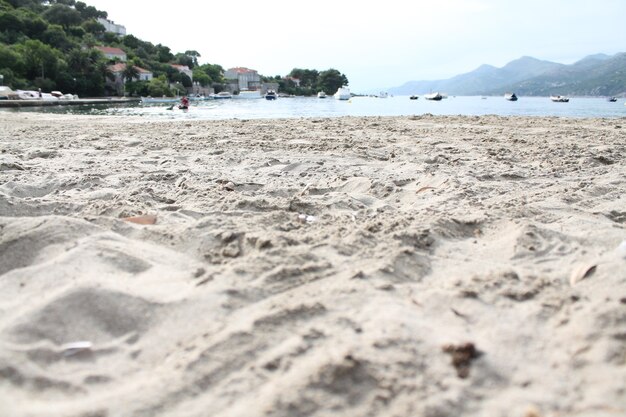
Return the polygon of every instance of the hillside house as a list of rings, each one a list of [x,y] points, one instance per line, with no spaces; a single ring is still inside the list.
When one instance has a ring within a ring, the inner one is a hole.
[[[177,71],[186,75],[193,81],[193,72],[188,66],[184,65],[174,64],[170,64],[171,67],[177,70]]]
[[[107,88],[113,91],[118,95],[124,95],[124,87],[125,81],[123,74],[128,64],[122,63],[118,63],[113,65],[108,66],[108,68],[114,76],[114,80],[107,79],[106,84]],[[138,71],[138,76],[131,81],[149,81],[153,79],[153,73],[146,69],[137,66],[133,67]]]
[[[107,59],[112,60],[125,62],[127,59],[127,55],[121,48],[102,46],[97,46],[94,48],[101,51]]]
[[[105,30],[110,33],[114,33],[119,36],[125,36],[126,34],[126,30],[125,26],[116,24],[112,21],[107,19],[99,18],[98,17],[97,22],[104,26]]]

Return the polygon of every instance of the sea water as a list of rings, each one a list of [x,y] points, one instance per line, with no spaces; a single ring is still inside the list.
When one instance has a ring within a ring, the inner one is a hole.
[[[403,116],[429,114],[436,115],[489,115],[512,116],[547,116],[580,118],[585,117],[602,117],[609,118],[626,117],[626,107],[622,98],[616,102],[610,102],[604,98],[571,98],[569,103],[556,103],[545,97],[521,97],[515,102],[508,101],[501,97],[471,97],[463,96],[451,97],[438,101],[430,101],[420,97],[416,100],[410,100],[408,96],[396,96],[387,98],[365,97],[354,97],[346,102],[331,98],[321,99],[310,97],[280,98],[276,100],[254,99],[228,99],[193,102],[189,110],[171,110],[171,104],[165,103],[121,105],[110,105],[60,106],[11,110],[20,112],[37,111],[56,113],[125,116],[139,116],[151,119],[195,119],[202,120],[335,117],[348,116]]]

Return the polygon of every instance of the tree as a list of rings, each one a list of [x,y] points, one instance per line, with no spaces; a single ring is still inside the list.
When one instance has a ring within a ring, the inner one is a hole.
[[[58,49],[67,51],[73,46],[71,41],[67,37],[66,33],[61,26],[55,25],[50,25],[42,35],[42,40],[47,44],[53,47]]]
[[[320,72],[318,79],[318,88],[324,91],[334,93],[341,87],[348,84],[348,80],[346,76],[335,69],[332,68],[325,71]]]
[[[136,37],[131,34],[124,36],[122,41],[125,46],[132,49],[137,49],[140,47],[140,43],[141,41]]]
[[[78,25],[82,22],[82,18],[80,13],[75,9],[65,5],[59,4],[54,4],[47,9],[43,14],[44,18],[45,18],[51,23],[60,25],[67,29],[70,26],[74,26]]]
[[[25,74],[28,79],[35,79],[36,77],[47,78],[45,77],[53,78],[56,74],[57,66],[57,62],[61,54],[51,47],[37,40],[29,40],[16,46],[16,51],[22,55],[25,66]]]
[[[138,67],[135,67],[133,63],[128,63],[124,69],[122,73],[122,77],[126,82],[130,82],[134,80],[139,78],[139,72],[137,68]]]
[[[193,73],[193,77],[194,81],[199,83],[202,87],[206,87],[210,85],[211,85],[212,81],[210,77],[203,71],[199,68],[194,68]]]
[[[192,65],[188,67],[190,67],[190,69],[194,69],[193,68],[198,66],[198,58],[201,57],[200,53],[194,50],[186,50],[184,54],[188,57],[190,57],[192,61]]]
[[[167,96],[171,96],[173,95],[168,86],[167,80],[166,80],[165,76],[160,76],[149,81],[148,90],[150,96],[154,97]]]
[[[82,23],[82,28],[87,32],[97,36],[98,35],[104,34],[106,31],[105,27],[94,19],[90,19]]]
[[[158,61],[164,63],[170,62],[174,60],[174,56],[171,52],[170,48],[159,44],[157,45],[156,46],[156,52],[158,57]]]

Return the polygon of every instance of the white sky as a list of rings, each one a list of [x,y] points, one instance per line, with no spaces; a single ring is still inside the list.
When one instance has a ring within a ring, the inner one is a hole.
[[[266,76],[286,75],[293,67],[322,70],[336,68],[348,77],[352,91],[357,93],[398,86],[408,81],[443,79],[473,70],[484,63],[499,67],[524,55],[569,64],[590,54],[626,52],[626,0],[367,0],[318,0],[311,2],[276,0],[203,1],[199,0],[82,0],[87,4],[108,12],[109,19],[125,26],[128,33],[146,41],[171,47],[173,53],[195,50],[201,54],[200,63],[219,64],[226,69],[236,66],[249,67]]]

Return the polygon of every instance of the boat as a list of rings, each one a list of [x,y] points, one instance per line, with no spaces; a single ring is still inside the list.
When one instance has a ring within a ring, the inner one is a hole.
[[[424,97],[427,100],[440,101],[444,98],[443,97],[440,93],[437,92],[433,93],[425,94]]]
[[[505,93],[504,96],[505,99],[509,101],[517,101],[518,99],[518,98],[515,93]]]
[[[319,93],[318,91],[317,97],[321,99],[323,99],[327,98],[327,96],[325,92],[324,91],[320,91]]]
[[[349,88],[346,86],[342,86],[342,87],[338,89],[336,93],[334,94],[334,98],[340,100],[348,100],[351,98],[351,94]]]
[[[19,99],[19,96],[17,92],[13,91],[10,87],[6,86],[0,86],[0,100],[14,100]]]
[[[380,92],[378,96],[378,98],[388,98],[388,93],[386,92]]]
[[[211,96],[215,99],[232,99],[233,97],[231,93],[224,91],[214,94]]]
[[[277,93],[273,90],[268,90],[266,94],[265,95],[265,99],[268,100],[276,100],[277,98]]]
[[[568,97],[557,95],[559,96],[551,96],[550,99],[554,102],[560,102],[565,103],[569,102],[569,98],[566,98]]]
[[[419,97],[416,95],[411,95],[410,98],[410,100],[417,100]]]
[[[617,100],[617,98],[615,97],[611,97],[607,99],[607,101],[612,102],[616,102]]]
[[[59,97],[50,93],[43,93],[39,91],[29,90],[15,90],[20,100],[31,100],[54,101],[58,101]],[[62,97],[62,95],[59,91],[54,93],[60,93]]]

